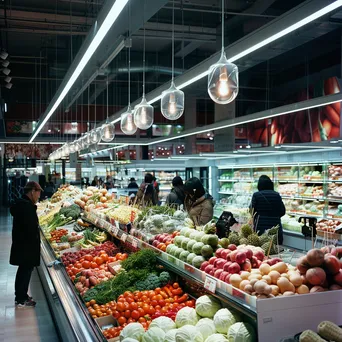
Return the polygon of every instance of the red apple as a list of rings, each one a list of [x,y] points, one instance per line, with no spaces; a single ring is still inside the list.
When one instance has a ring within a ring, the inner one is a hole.
[[[221,269],[217,269],[214,273],[214,277],[218,278],[219,280],[221,273],[224,271]]]
[[[245,250],[246,256],[248,259],[251,259],[253,255],[253,251],[251,249],[247,249]]]
[[[260,251],[256,251],[254,254],[254,255],[258,260],[263,261],[265,257],[264,253]]]
[[[340,261],[335,256],[326,254],[324,257],[323,267],[325,270],[327,274],[329,274],[334,275],[338,273],[340,269]]]
[[[200,270],[202,271],[206,270],[204,269],[210,264],[208,263],[210,262],[206,261],[202,263],[200,267]]]
[[[214,265],[215,261],[216,261],[217,257],[211,257],[209,260],[209,264]]]
[[[235,250],[233,251],[229,254],[230,258],[231,261],[234,262],[236,261],[236,256],[238,252],[238,250]]]
[[[227,261],[223,267],[223,270],[227,272],[229,272],[229,270],[228,270],[230,265],[233,263],[231,261]]]
[[[220,278],[219,279],[223,281],[225,281],[226,276],[229,275],[229,272],[223,271],[222,272],[220,275]]]
[[[227,261],[224,259],[220,258],[216,260],[214,264],[214,267],[219,269],[223,269],[223,268]]]
[[[228,247],[229,250],[233,251],[237,249],[237,246],[234,244],[230,244]]]
[[[223,280],[227,283],[230,284],[230,278],[231,274],[228,273],[225,279]]]
[[[205,270],[204,268],[205,273],[211,274],[210,273],[214,268],[214,266],[209,264],[210,265],[206,266]]]
[[[246,253],[244,252],[239,252],[237,253],[235,258],[237,263],[242,264],[246,261]]]
[[[336,275],[335,274],[333,278],[335,282],[336,283],[341,286],[342,286],[342,269],[340,269],[338,273]]]
[[[215,253],[215,256],[219,258],[222,257],[221,254],[222,251],[224,251],[224,248],[218,248]]]
[[[236,273],[237,274],[239,273],[241,269],[239,264],[235,262],[231,264],[228,268],[229,273],[234,274]]]
[[[211,270],[208,274],[212,276],[214,276],[214,274],[216,270],[214,267],[213,270]]]
[[[248,260],[247,260],[242,264],[241,265],[241,270],[250,272],[252,268],[252,265],[250,261]]]
[[[227,249],[223,249],[223,251],[221,251],[220,255],[222,256],[220,257],[227,260],[227,257],[230,255],[231,251],[232,250]]]
[[[159,245],[160,241],[158,240],[154,240],[152,244],[155,248],[156,247]]]

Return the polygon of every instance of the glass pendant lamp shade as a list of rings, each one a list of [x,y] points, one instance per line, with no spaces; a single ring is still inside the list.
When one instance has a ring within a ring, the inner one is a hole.
[[[115,135],[115,127],[112,123],[108,123],[108,122],[102,126],[101,131],[101,139],[105,142],[110,142],[114,139]]]
[[[75,141],[74,144],[75,148],[75,152],[79,152],[82,148],[80,141],[80,139],[79,139]]]
[[[137,132],[137,127],[134,122],[134,115],[130,106],[128,106],[127,111],[121,115],[121,120],[120,127],[122,132],[127,135],[132,135]]]
[[[85,137],[83,134],[79,140],[80,146],[81,146],[81,150],[85,149],[87,147],[85,139]]]
[[[161,110],[162,114],[166,119],[171,120],[176,120],[181,117],[184,111],[184,92],[176,88],[174,82],[172,81],[170,88],[165,91],[162,93],[161,104]]]
[[[226,57],[225,53],[222,51],[221,57],[217,63],[213,65],[209,68],[208,83],[208,93],[211,99],[215,102],[219,104],[227,104],[233,101],[237,97],[239,88],[239,82],[238,67],[234,64],[229,62]]]
[[[134,118],[134,122],[136,126],[140,129],[145,130],[151,127],[153,123],[154,111],[154,107],[147,103],[145,96],[144,95],[140,104],[139,104],[135,107]]]
[[[85,142],[88,148],[89,144],[90,146],[92,142],[91,139],[91,133],[89,132],[88,131],[85,135]]]
[[[93,144],[97,144],[101,139],[101,129],[99,128],[95,128],[91,131],[90,135],[91,139],[91,143]]]

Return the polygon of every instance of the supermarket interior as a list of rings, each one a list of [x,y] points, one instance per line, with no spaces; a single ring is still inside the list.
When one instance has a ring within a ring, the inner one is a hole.
[[[273,342],[342,341],[342,123],[341,119],[342,85],[342,0],[0,0],[0,341],[133,342]]]

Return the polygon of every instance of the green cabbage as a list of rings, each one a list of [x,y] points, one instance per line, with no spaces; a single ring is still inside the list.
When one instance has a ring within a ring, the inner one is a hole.
[[[160,316],[152,321],[149,327],[149,329],[156,327],[161,328],[164,332],[168,332],[168,331],[176,328],[176,324],[175,323],[171,318],[164,316]]]
[[[172,329],[168,331],[165,336],[164,341],[165,342],[176,342],[176,335],[177,329]]]
[[[199,317],[197,314],[195,308],[185,307],[178,311],[175,321],[177,327],[181,327],[185,325],[196,325],[199,319]]]
[[[151,327],[153,328],[149,328],[149,330],[145,332],[145,333],[142,337],[141,341],[144,342],[164,342],[165,334],[165,332],[161,329],[157,327]]]
[[[228,342],[228,341],[224,335],[216,333],[217,334],[214,334],[208,337],[205,341],[206,342]]]
[[[217,311],[221,309],[221,303],[216,299],[212,296],[207,295],[203,295],[196,300],[196,313],[202,317],[213,318]]]
[[[120,336],[120,341],[121,341],[128,338],[136,339],[136,340],[140,341],[141,338],[145,331],[143,327],[140,323],[130,323],[121,331]]]
[[[196,325],[196,329],[198,329],[201,333],[203,337],[204,341],[210,336],[216,333],[216,329],[213,320],[208,318],[201,318]]]
[[[255,331],[253,327],[249,324],[247,323],[239,322],[230,326],[228,332],[228,338],[229,342],[254,342],[257,340]]]
[[[177,342],[204,342],[203,336],[202,335],[198,329],[192,325],[184,325],[184,326],[177,330],[176,335],[175,333],[176,341]]]
[[[217,332],[224,334],[227,334],[230,326],[237,322],[237,320],[233,313],[228,310],[229,309],[224,308],[219,310],[218,310],[214,316],[214,322]]]

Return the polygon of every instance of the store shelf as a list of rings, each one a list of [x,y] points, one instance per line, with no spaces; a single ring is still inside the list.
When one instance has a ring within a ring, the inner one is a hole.
[[[326,198],[324,197],[316,197],[302,196],[298,196],[284,195],[280,194],[280,195],[282,198],[291,199],[308,200],[317,201],[322,201],[322,202],[326,200]]]
[[[64,265],[57,261],[55,257],[54,252],[42,233],[41,234],[41,257],[43,262],[38,268],[38,273],[42,280],[44,290],[48,298],[51,310],[57,324],[58,329],[63,341],[73,342],[94,341],[107,341],[91,318],[84,304],[77,293],[75,288],[67,275]]]
[[[333,197],[327,196],[327,200],[330,202],[342,203],[342,198]]]

